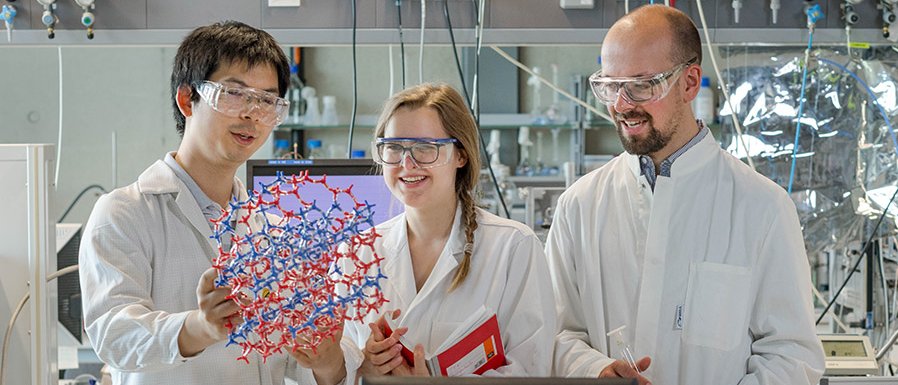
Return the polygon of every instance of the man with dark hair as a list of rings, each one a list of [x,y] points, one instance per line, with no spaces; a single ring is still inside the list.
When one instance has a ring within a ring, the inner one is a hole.
[[[238,22],[222,22],[196,29],[183,40],[174,60],[171,87],[176,127],[183,138],[176,152],[168,153],[142,173],[136,182],[107,194],[98,201],[85,228],[79,262],[86,332],[100,359],[111,367],[114,384],[282,384],[287,376],[303,383],[334,384],[346,378],[339,333],[335,340],[325,340],[315,353],[303,350],[268,357],[265,361],[253,353],[246,364],[237,361],[243,350],[234,346],[225,348],[229,321],[240,322],[237,304],[226,297],[231,290],[214,286],[216,274],[210,263],[218,254],[209,219],[218,218],[231,199],[246,200],[246,189],[235,175],[237,170],[261,145],[286,115],[288,103],[283,97],[288,89],[288,60],[273,38],[265,32]]]
[[[702,73],[698,32],[687,16],[674,8],[659,5],[642,7],[620,19],[610,28],[602,46],[602,70],[589,79],[596,98],[608,106],[626,153],[577,181],[560,197],[546,246],[556,295],[560,331],[556,338],[555,374],[560,376],[637,378],[640,384],[816,384],[824,369],[823,349],[815,334],[809,268],[795,206],[782,188],[722,150],[705,125],[695,119],[690,103],[698,93]]]

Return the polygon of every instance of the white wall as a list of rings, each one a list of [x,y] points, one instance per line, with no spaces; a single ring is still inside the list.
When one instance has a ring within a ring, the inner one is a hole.
[[[168,83],[174,48],[65,47],[61,49],[62,62],[63,108],[62,141],[54,217],[58,217],[79,192],[89,184],[99,184],[108,189],[128,184],[149,164],[164,152],[175,148],[180,140],[173,127],[169,104]],[[5,68],[4,82],[5,100],[0,105],[0,143],[18,143],[39,142],[56,144],[59,132],[58,73],[59,51],[55,48],[2,48],[0,52],[0,67]],[[95,199],[94,193],[84,196],[66,221],[85,222]],[[112,132],[117,135],[117,174],[113,176]]]

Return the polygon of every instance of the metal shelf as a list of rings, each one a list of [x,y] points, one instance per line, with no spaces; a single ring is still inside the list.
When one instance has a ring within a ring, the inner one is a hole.
[[[522,125],[535,129],[543,128],[548,129],[560,128],[566,130],[575,130],[580,128],[577,122],[557,123],[546,123],[534,124],[532,118],[529,114],[481,114],[480,124],[481,128],[486,130],[499,129],[519,129]],[[343,124],[324,126],[309,126],[298,124],[291,124],[287,123],[276,127],[280,131],[305,130],[344,130],[348,129],[348,124]],[[374,129],[375,122],[377,117],[373,115],[360,115],[357,119],[356,129]]]
[[[84,30],[57,30],[55,39],[48,39],[45,30],[16,29],[12,34],[12,42],[2,41],[1,46],[177,46],[191,30],[184,29],[97,29],[94,40],[87,40]],[[531,28],[497,29],[486,28],[484,32],[483,45],[587,45],[598,46],[608,31],[604,28]],[[709,30],[713,43],[721,45],[806,45],[809,31],[805,28],[718,28]],[[318,46],[349,46],[352,41],[352,29],[267,29],[282,45]],[[356,44],[374,46],[400,43],[396,29],[368,28],[359,30]],[[840,45],[845,43],[845,30],[841,28],[818,28],[815,32],[814,44],[819,45]],[[893,43],[883,39],[881,29],[852,29],[851,34],[853,41],[884,45]],[[431,29],[425,31],[425,40],[428,45],[449,45],[451,41],[447,29]],[[473,29],[459,29],[454,31],[458,45],[471,46],[475,43]],[[404,39],[406,43],[419,43],[419,34],[407,33]]]

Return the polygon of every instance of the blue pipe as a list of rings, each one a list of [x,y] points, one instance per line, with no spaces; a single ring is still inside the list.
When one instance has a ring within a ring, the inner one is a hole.
[[[789,181],[787,190],[789,194],[791,194],[793,185],[797,157],[796,156],[798,148],[801,120],[805,98],[807,73],[810,60],[810,51],[813,39],[813,27],[809,31],[809,36],[806,56],[808,59],[804,65],[802,73],[802,81],[799,99],[799,107],[797,115],[795,134],[793,145],[792,157],[790,171]]]

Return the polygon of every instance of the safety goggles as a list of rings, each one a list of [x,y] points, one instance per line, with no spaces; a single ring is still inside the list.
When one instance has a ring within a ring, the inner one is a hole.
[[[289,110],[289,101],[272,93],[251,88],[228,86],[214,81],[205,81],[195,84],[196,90],[204,101],[215,110],[228,116],[239,118],[248,115],[258,119],[263,124],[270,127],[275,126],[283,122]]]
[[[628,103],[636,105],[652,103],[665,97],[683,69],[696,62],[697,57],[676,66],[667,71],[653,75],[634,77],[606,77],[601,75],[599,71],[590,76],[589,81],[592,90],[598,101],[607,105],[615,104],[619,97],[623,97]]]
[[[418,168],[432,168],[447,164],[451,159],[454,146],[448,146],[441,158],[441,148],[459,142],[453,138],[377,138],[373,145],[373,157],[375,162],[386,167],[401,167],[404,159],[409,156]]]

